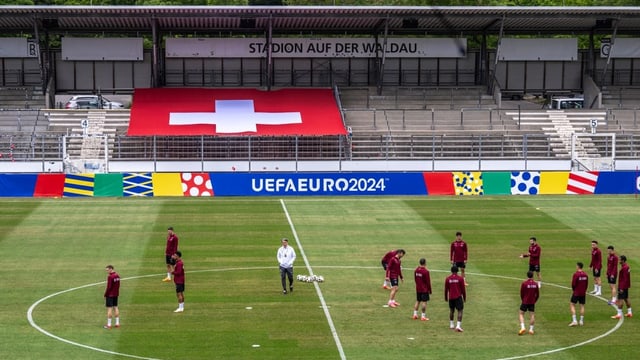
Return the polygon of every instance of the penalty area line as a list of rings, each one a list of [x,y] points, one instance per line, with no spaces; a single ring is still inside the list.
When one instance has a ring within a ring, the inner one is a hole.
[[[329,325],[333,337],[340,355],[340,360],[346,360],[346,356],[336,329],[327,305],[320,288],[317,282],[314,282],[314,286]],[[285,203],[283,199],[279,199],[283,210],[286,217],[295,240],[306,267],[309,272],[309,276],[314,274],[305,253]]]

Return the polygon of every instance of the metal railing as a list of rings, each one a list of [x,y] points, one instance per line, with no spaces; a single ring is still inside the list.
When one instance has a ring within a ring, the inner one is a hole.
[[[546,113],[540,109],[535,110],[499,109],[473,107],[457,109],[379,109],[343,110],[345,124],[353,130],[348,136],[297,136],[275,137],[162,136],[132,137],[126,136],[126,121],[109,125],[120,127],[109,132],[109,157],[113,160],[185,161],[190,160],[204,161],[225,159],[234,160],[342,160],[365,159],[555,159],[570,156],[558,143],[559,139],[546,130],[544,126],[553,126],[551,122],[542,123],[532,118],[531,112]],[[45,111],[23,110],[0,111],[0,161],[57,161],[64,157],[63,135],[82,136],[79,120],[73,120],[65,127],[59,124],[52,128]],[[606,110],[605,121],[598,121],[598,131],[616,132],[616,157],[620,159],[636,159],[640,153],[640,129],[637,122],[638,109],[615,109]],[[575,132],[588,132],[588,125],[575,125]],[[570,112],[582,118],[592,110]],[[606,156],[606,144],[602,148],[602,156]]]
[[[350,142],[343,136],[301,137],[214,137],[210,136],[180,137],[146,137],[110,136],[109,148],[109,160],[136,161],[213,161],[220,160],[271,161],[325,160],[338,161],[367,159],[372,160],[493,159],[509,160],[514,159],[557,159],[570,158],[570,153],[553,144],[556,139],[549,135],[535,133],[513,134],[495,133],[489,134],[401,134],[380,133],[376,134],[354,134]],[[35,135],[14,133],[16,134],[0,134],[0,161],[58,161],[64,158],[64,136],[60,134],[41,134]],[[616,159],[637,159],[640,154],[640,134],[616,134]],[[605,157],[610,156],[611,144],[597,142],[598,155]],[[66,152],[81,151],[70,146]]]

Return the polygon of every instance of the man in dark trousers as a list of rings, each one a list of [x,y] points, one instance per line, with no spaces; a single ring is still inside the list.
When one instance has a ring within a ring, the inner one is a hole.
[[[176,263],[172,267],[172,271],[170,272],[174,275],[174,280],[178,302],[178,308],[174,312],[178,313],[184,311],[184,302],[185,280],[185,276],[184,265],[182,259],[182,253],[178,250],[172,257]]]
[[[107,282],[107,286],[104,295],[106,301],[107,313],[107,324],[103,327],[106,329],[112,329],[112,318],[115,317],[115,327],[119,329],[120,325],[118,302],[120,283],[120,278],[119,274],[115,271],[113,265],[107,265],[105,269],[108,273]]]
[[[458,275],[458,266],[451,266],[451,274],[445,279],[444,294],[445,301],[448,301],[449,305],[450,313],[449,317],[450,321],[450,328],[457,332],[463,332],[461,325],[463,315],[464,303],[466,300],[466,289],[464,283],[464,279]],[[454,327],[454,315],[456,309],[458,312],[456,325]]]
[[[529,334],[534,335],[535,315],[535,305],[539,297],[539,287],[537,282],[532,279],[534,275],[533,271],[528,271],[526,280],[522,282],[520,289],[521,304],[519,311],[520,329],[517,335],[522,335],[526,332],[524,320],[524,313],[528,311],[530,315],[529,326]]]

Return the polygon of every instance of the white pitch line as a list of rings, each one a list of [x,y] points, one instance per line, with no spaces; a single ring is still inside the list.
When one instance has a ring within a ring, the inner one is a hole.
[[[321,303],[321,305],[327,319],[333,337],[342,360],[346,360],[346,356],[330,313],[322,292],[317,282],[314,282],[315,289]],[[305,265],[310,275],[314,275],[299,238],[286,206],[283,199],[279,199],[294,237],[300,253],[305,263]]]
[[[37,306],[46,300],[65,293],[89,287],[105,284],[106,280],[63,290],[46,296],[40,299],[30,306],[27,313],[28,321],[30,325],[43,334],[62,342],[91,350],[109,354],[138,359],[147,360],[160,360],[162,359],[144,357],[102,349],[79,343],[57,336],[43,329],[34,322],[33,317],[33,312]],[[512,360],[533,357],[550,354],[581,346],[603,338],[611,334],[620,328],[624,321],[622,317],[614,327],[606,332],[595,337],[566,347],[552,349],[547,351],[527,354],[505,358],[500,358],[495,360]],[[338,347],[343,360],[347,360],[334,327],[326,303],[323,298],[318,285],[315,281],[314,284],[321,300],[322,305]],[[261,267],[240,267],[216,269],[204,269],[192,271],[188,271],[188,273],[221,272],[228,271],[251,270],[266,270],[273,269],[272,265]],[[376,269],[379,267],[371,266],[317,266],[317,268],[338,269]],[[513,280],[522,280],[519,278],[508,276],[467,272],[467,274],[480,276]],[[120,280],[129,280],[159,276],[163,276],[163,273],[128,277]],[[570,290],[569,287],[551,283],[545,283],[545,285]],[[450,270],[428,269],[433,272],[437,272],[448,273]],[[300,247],[295,229],[292,227],[293,232],[299,247]],[[303,255],[307,268],[311,271],[305,255]],[[608,301],[604,298],[590,295],[602,301]],[[303,249],[299,249],[302,255]]]
[[[624,317],[618,320],[615,326],[606,332],[593,338],[588,339],[582,342],[570,345],[565,347],[552,349],[550,350],[537,353],[533,353],[522,355],[504,358],[500,358],[495,360],[510,360],[521,359],[551,354],[574,348],[585,345],[605,337],[611,334],[620,328],[624,321]],[[568,287],[552,283],[545,283],[546,286],[551,286],[563,289],[572,290]],[[511,279],[515,279],[517,278],[504,276],[496,275],[484,275],[488,277]],[[605,298],[593,295],[589,295],[603,301],[607,301]]]
[[[159,359],[144,357],[112,351],[99,348],[76,342],[60,337],[49,332],[37,325],[33,319],[33,311],[39,304],[48,299],[58,295],[84,288],[95,286],[106,283],[106,281],[94,283],[68,289],[51,294],[38,300],[28,309],[27,316],[29,322],[32,327],[44,334],[59,341],[72,345],[88,349],[94,351],[138,359],[149,360],[159,360]]]

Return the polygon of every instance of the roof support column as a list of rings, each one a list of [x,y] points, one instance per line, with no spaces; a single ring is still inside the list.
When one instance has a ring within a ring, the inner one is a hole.
[[[501,20],[499,33],[498,36],[498,40],[496,46],[495,57],[493,67],[492,69],[487,69],[489,76],[488,83],[493,84],[488,88],[493,94],[496,84],[500,89],[500,98],[501,96],[502,86],[505,86],[505,84],[499,84],[497,74],[497,67],[499,60],[501,43],[503,36],[505,17],[505,15],[503,15]],[[489,59],[487,59],[487,64],[489,64]]]
[[[160,69],[159,65],[160,51],[160,38],[159,36],[157,19],[153,16],[151,23],[152,40],[151,79],[151,87],[154,88],[160,87]]]
[[[607,71],[610,64],[611,58],[611,54],[613,53],[617,32],[618,27],[619,19],[615,19],[614,22],[615,23],[612,34],[611,39],[609,51],[607,55],[607,60],[602,72],[602,74],[600,86],[601,89],[606,86],[605,80]]]
[[[498,40],[496,48],[496,52],[494,64],[494,72],[495,72],[499,59],[499,55],[500,51],[501,43],[503,36],[505,17],[505,15],[503,15],[501,22]]]
[[[594,30],[592,29],[589,34],[589,45],[587,59],[587,72],[595,82],[595,63],[596,59],[595,54],[595,49]]]
[[[377,75],[377,94],[380,95],[382,94],[383,81],[384,75],[384,68],[387,50],[388,32],[388,16],[385,20],[384,37],[382,47],[382,55],[379,54],[378,49],[379,49],[378,44],[378,38],[376,33],[376,59],[378,60]]]
[[[488,79],[490,79],[488,75],[490,66],[489,65],[489,61],[487,45],[487,34],[485,30],[481,37],[481,44],[480,53],[478,61],[478,74],[477,83],[481,84],[485,84],[485,85],[489,83]]]
[[[34,24],[34,36],[36,44],[38,44],[38,61],[41,79],[43,86],[43,91],[47,92],[46,91],[46,78],[45,73],[46,73],[43,62],[43,55],[39,48],[41,43],[40,38],[39,29],[39,25],[42,21],[39,19],[34,19],[33,26]]]
[[[266,41],[267,51],[267,57],[266,61],[267,65],[266,73],[267,89],[271,90],[274,78],[273,74],[274,70],[273,71],[272,47],[272,40],[273,42],[272,33],[273,27],[272,14],[269,17]]]
[[[43,85],[42,90],[43,94],[46,94],[49,83],[52,65],[51,60],[49,44],[49,36],[48,31],[43,24],[42,19],[36,18],[33,23],[34,27],[34,38],[38,48],[37,50],[38,54],[37,55],[41,79]],[[44,41],[40,35],[40,27],[42,27],[44,34]],[[42,49],[42,45],[44,45],[44,52]]]

